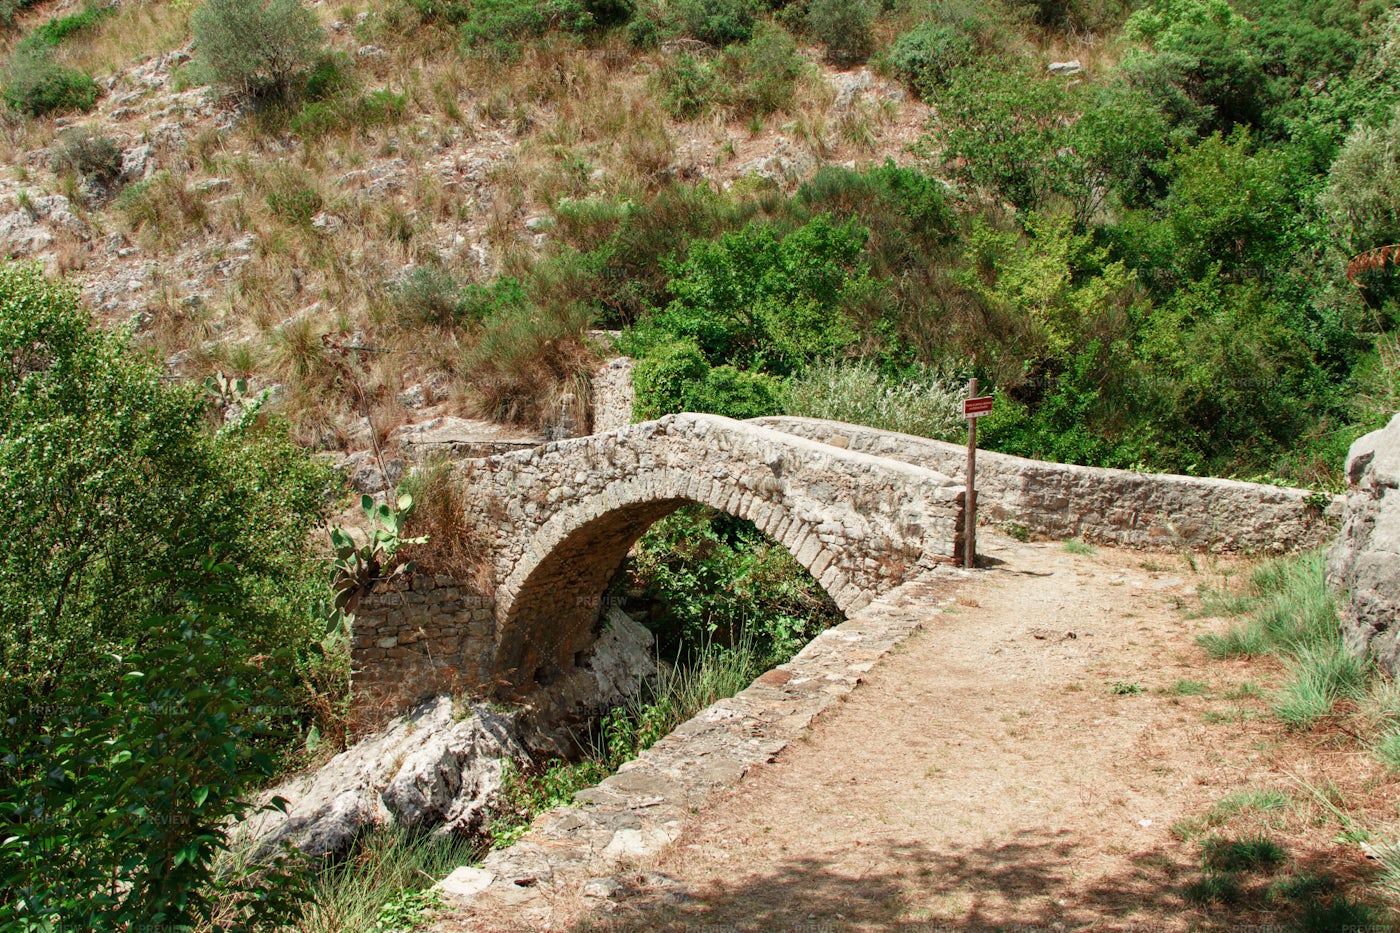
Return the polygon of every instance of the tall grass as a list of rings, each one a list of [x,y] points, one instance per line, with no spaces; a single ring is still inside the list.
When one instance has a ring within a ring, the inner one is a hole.
[[[785,412],[790,415],[840,421],[937,439],[952,439],[962,431],[961,389],[947,374],[935,369],[923,369],[907,380],[887,377],[871,361],[828,361],[810,366],[792,381]]]
[[[1325,586],[1325,553],[1318,551],[1299,556],[1268,561],[1253,570],[1245,593],[1232,596],[1211,595],[1210,608],[1233,614],[1249,611],[1247,619],[1230,627],[1224,634],[1202,635],[1198,642],[1215,658],[1248,657],[1273,654],[1287,658],[1308,647],[1320,647],[1339,643],[1340,635],[1336,600]]]
[[[1336,599],[1325,584],[1325,554],[1321,551],[1269,561],[1259,566],[1251,575],[1247,591],[1240,600],[1217,600],[1230,608],[1252,607],[1248,617],[1221,634],[1204,635],[1198,640],[1212,657],[1227,658],[1273,655],[1284,661],[1290,674],[1286,683],[1273,697],[1273,713],[1291,729],[1309,729],[1331,714],[1338,700],[1361,697],[1367,689],[1371,671],[1370,663],[1353,655],[1342,643]]]
[[[296,933],[360,933],[371,930],[401,928],[396,924],[385,924],[380,921],[394,916],[394,908],[414,900],[411,895],[424,891],[458,866],[478,860],[481,849],[468,841],[438,835],[414,834],[398,829],[377,830],[363,839],[353,856],[341,864],[324,870],[312,880],[309,904]]]

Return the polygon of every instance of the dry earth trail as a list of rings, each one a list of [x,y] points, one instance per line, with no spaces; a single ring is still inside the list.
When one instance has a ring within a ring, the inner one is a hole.
[[[1224,620],[1192,617],[1198,585],[1235,572],[1240,564],[1210,558],[1197,574],[1181,556],[1107,551],[1072,553],[1062,544],[1027,544],[993,537],[982,546],[990,566],[957,589],[957,606],[935,626],[916,633],[871,671],[863,684],[778,757],[692,817],[677,842],[653,862],[634,864],[637,893],[614,902],[582,897],[562,910],[568,930],[770,931],[1084,929],[1161,931],[1238,928],[1239,923],[1270,923],[1270,915],[1196,903],[1185,894],[1199,874],[1199,848],[1172,835],[1174,822],[1199,815],[1233,790],[1281,784],[1287,770],[1303,768],[1245,680],[1270,675],[1260,662],[1211,662],[1194,642],[1197,632],[1223,628]],[[1352,874],[1359,854],[1304,826],[1289,847],[1293,866]],[[1347,758],[1323,755],[1310,764],[1344,771]],[[1204,682],[1204,695],[1183,695],[1182,681]]]

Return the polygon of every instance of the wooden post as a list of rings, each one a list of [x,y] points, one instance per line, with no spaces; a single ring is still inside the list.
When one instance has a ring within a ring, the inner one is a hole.
[[[975,569],[976,501],[975,474],[977,419],[969,417],[965,502],[964,555],[964,566],[968,569]],[[977,398],[978,381],[976,377],[971,377],[968,388],[968,399]]]

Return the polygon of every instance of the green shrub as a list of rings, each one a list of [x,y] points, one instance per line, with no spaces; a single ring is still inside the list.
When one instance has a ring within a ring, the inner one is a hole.
[[[295,188],[290,190],[274,191],[267,195],[267,203],[272,213],[282,219],[294,224],[309,224],[314,215],[320,211],[323,202],[320,193],[308,188]]]
[[[629,569],[629,588],[641,591],[651,609],[646,624],[657,634],[662,655],[682,661],[702,656],[716,646],[740,648],[759,667],[748,679],[770,666],[786,660],[815,635],[841,619],[840,613],[817,583],[783,547],[764,537],[751,523],[701,506],[687,506],[655,524],[638,542]]]
[[[464,41],[470,47],[492,47],[498,54],[511,55],[522,41],[556,31],[581,34],[593,28],[595,21],[587,6],[578,0],[473,0],[459,28]]]
[[[761,116],[789,109],[793,101],[796,82],[803,72],[804,62],[793,39],[784,29],[767,23],[760,23],[747,43],[731,45],[722,55],[718,69],[726,77],[724,101],[733,115],[742,118]]]
[[[304,96],[310,101],[321,101],[330,99],[351,90],[355,83],[352,67],[348,56],[340,52],[332,52],[321,55],[307,75],[304,86]]]
[[[6,104],[12,109],[36,116],[90,110],[95,106],[98,95],[98,88],[92,79],[82,72],[54,61],[46,51],[34,50],[18,50],[11,58],[4,73],[4,96]]]
[[[655,347],[638,361],[634,374],[637,391],[633,414],[640,420],[657,418],[669,413],[688,411],[709,413],[744,419],[778,414],[782,409],[783,385],[780,379],[762,373],[746,372],[729,365],[711,367],[697,345],[690,341],[676,341]]]
[[[120,174],[122,163],[122,152],[110,137],[100,136],[85,128],[73,128],[63,131],[51,151],[50,167],[56,174],[69,173],[107,185],[114,183]]]
[[[259,100],[269,99],[292,100],[300,90],[303,79],[315,67],[322,52],[324,37],[313,13],[299,0],[207,0],[195,13],[191,20],[198,64],[210,81],[232,94]]]
[[[812,35],[826,46],[827,57],[834,64],[845,67],[864,62],[874,50],[875,40],[873,31],[874,5],[868,0],[810,0],[807,6],[807,22]]]
[[[897,38],[887,56],[888,66],[894,74],[921,98],[928,98],[947,85],[959,70],[969,65],[977,56],[978,48],[974,36],[956,24],[923,23]]]
[[[676,0],[667,5],[667,15],[671,30],[720,48],[738,42],[746,42],[752,37],[755,23],[753,0]]]
[[[977,67],[959,70],[951,84],[936,97],[940,118],[934,132],[944,161],[963,182],[1027,211],[1041,206],[1049,196],[1062,190],[1076,167],[1067,159],[1066,138],[1071,104],[1068,91],[1063,83],[1034,76],[1018,68]]]
[[[954,439],[964,431],[965,425],[961,415],[962,387],[938,371],[916,369],[897,378],[887,377],[870,361],[828,361],[809,366],[791,381],[785,407],[786,414],[845,422],[938,439]]]
[[[868,286],[867,269],[861,254],[869,233],[855,221],[839,223],[820,215],[782,236],[773,226],[754,223],[711,242],[693,241],[684,262],[671,264],[672,278],[668,288],[676,298],[655,319],[656,326],[674,335],[694,340],[711,364],[731,363],[743,369],[764,370],[784,376],[811,359],[834,356],[857,340],[846,306]]]
[[[57,47],[76,34],[92,29],[105,18],[111,15],[117,9],[112,6],[89,5],[79,13],[60,17],[55,17],[40,25],[20,42],[16,48],[23,50],[32,50]]]
[[[458,322],[459,307],[462,297],[462,288],[456,278],[447,270],[435,265],[417,266],[393,289],[391,300],[401,325],[412,326],[452,327]]]
[[[712,66],[704,60],[688,53],[683,52],[665,60],[656,73],[656,81],[660,90],[663,104],[672,115],[680,119],[693,119],[703,115],[716,105],[720,98],[717,93],[720,83]]]
[[[226,819],[243,811],[252,789],[271,774],[280,742],[304,720],[296,663],[321,637],[322,568],[307,530],[325,520],[330,472],[293,444],[284,429],[248,416],[210,435],[203,390],[166,383],[163,369],[130,356],[120,340],[92,326],[72,287],[47,280],[37,266],[0,265],[0,488],[13,520],[26,530],[0,545],[0,806],[7,815],[6,843],[0,846],[0,927],[14,921],[12,892],[28,897],[30,922],[57,921],[95,930],[131,929],[142,924],[195,922],[208,907],[201,898]]]

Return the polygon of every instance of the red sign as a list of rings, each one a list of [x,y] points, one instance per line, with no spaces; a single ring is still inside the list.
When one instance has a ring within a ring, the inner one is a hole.
[[[984,397],[971,398],[964,401],[963,408],[965,419],[974,419],[988,415],[992,412],[993,404],[993,397],[988,396]]]

